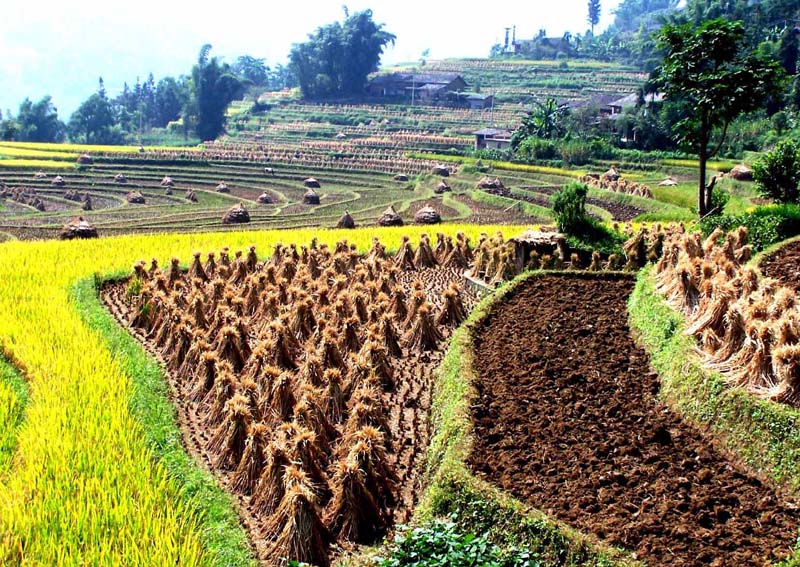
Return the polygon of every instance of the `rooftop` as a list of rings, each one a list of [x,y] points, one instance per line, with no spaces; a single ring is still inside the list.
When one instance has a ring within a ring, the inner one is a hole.
[[[608,103],[608,106],[624,108],[634,106],[638,103],[639,97],[638,93],[631,93],[631,94]],[[644,98],[647,103],[654,102],[660,102],[664,100],[664,95],[661,93],[653,93],[651,94],[644,95]]]
[[[458,73],[451,73],[394,73],[383,75],[379,75],[373,78],[371,82],[375,84],[408,83],[433,84],[445,85],[461,77]]]
[[[507,130],[492,128],[484,128],[473,132],[473,135],[492,136],[511,137],[513,133]]]

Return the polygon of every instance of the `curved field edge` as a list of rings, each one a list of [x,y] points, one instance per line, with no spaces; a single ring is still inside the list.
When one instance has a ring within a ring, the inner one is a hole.
[[[762,262],[769,256],[776,253],[784,247],[800,242],[800,235],[798,235],[771,245],[755,255],[750,261],[749,264],[760,269]]]
[[[29,391],[28,384],[17,369],[0,354],[0,479],[10,470],[17,445],[17,437],[18,431],[25,418],[25,412],[29,399]]]
[[[112,352],[105,338],[82,318],[72,291],[77,282],[97,274],[127,272],[137,260],[156,257],[163,266],[173,256],[188,259],[195,250],[244,249],[253,243],[263,258],[276,242],[308,243],[313,237],[330,245],[345,237],[365,252],[376,235],[390,248],[396,248],[403,234],[417,240],[420,233],[464,231],[476,243],[479,232],[520,231],[522,227],[503,226],[451,225],[436,227],[400,227],[392,229],[338,230],[317,229],[190,234],[157,234],[74,241],[7,242],[0,244],[0,314],[0,349],[24,372],[30,387],[30,402],[17,436],[17,450],[8,475],[0,478],[0,565],[90,564],[95,565],[203,565],[212,563],[212,554],[202,546],[206,540],[196,507],[182,495],[180,479],[173,478],[164,462],[153,455],[143,426],[131,410],[134,387],[122,355]]]
[[[472,448],[473,427],[470,412],[471,401],[477,396],[473,384],[478,380],[473,367],[475,333],[496,304],[511,297],[523,281],[546,273],[539,271],[524,273],[481,301],[475,308],[468,319],[454,334],[438,375],[431,416],[434,432],[427,455],[425,476],[428,487],[415,514],[414,522],[426,522],[438,517],[447,516],[453,519],[465,530],[488,535],[491,540],[501,545],[527,548],[543,565],[576,566],[639,566],[627,553],[603,546],[591,538],[508,495],[492,485],[474,476],[465,464]]]
[[[110,351],[114,352],[122,371],[131,378],[133,390],[129,410],[142,427],[146,443],[155,458],[162,462],[171,478],[175,480],[180,495],[197,516],[205,550],[209,553],[208,563],[212,565],[231,566],[258,565],[248,543],[246,533],[240,523],[232,499],[216,482],[211,474],[188,454],[183,444],[175,409],[169,398],[169,387],[163,370],[155,359],[151,357],[126,329],[122,328],[103,306],[98,294],[99,286],[106,281],[118,280],[128,274],[114,274],[101,278],[92,277],[81,280],[73,287],[72,296],[84,322],[104,339]]]
[[[637,340],[650,356],[651,364],[661,379],[661,398],[686,419],[709,429],[727,452],[739,458],[753,470],[769,477],[776,483],[794,495],[800,494],[800,410],[757,398],[740,388],[729,388],[720,374],[704,369],[696,352],[696,343],[692,337],[684,335],[685,322],[682,316],[671,308],[655,290],[654,267],[650,265],[640,271],[628,305],[630,324]],[[800,544],[791,556],[779,565],[800,565]]]
[[[652,365],[659,374],[662,385],[661,396],[690,420],[710,427],[723,441],[728,451],[740,457],[753,470],[767,474],[777,483],[786,487],[796,494],[800,494],[800,410],[781,404],[759,399],[739,388],[729,388],[720,374],[704,369],[696,352],[696,343],[693,338],[684,335],[685,321],[656,291],[652,265],[641,270],[629,302],[630,322],[638,340],[645,348],[650,356]]]

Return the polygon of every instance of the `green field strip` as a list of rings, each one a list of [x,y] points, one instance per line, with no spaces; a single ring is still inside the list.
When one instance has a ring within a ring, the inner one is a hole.
[[[17,433],[25,418],[25,410],[28,404],[30,393],[28,385],[20,372],[5,358],[0,353],[0,480],[10,472],[17,445]],[[0,233],[0,241],[2,241],[2,233]]]

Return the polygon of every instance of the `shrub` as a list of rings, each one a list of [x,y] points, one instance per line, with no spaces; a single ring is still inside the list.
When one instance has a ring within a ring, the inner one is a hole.
[[[539,160],[551,160],[558,157],[558,151],[554,141],[533,137],[528,137],[520,144],[517,150],[517,158],[528,161]]]
[[[488,541],[484,535],[478,536],[460,533],[453,522],[435,521],[429,525],[409,530],[397,536],[391,546],[391,556],[387,558],[377,558],[377,567],[438,567],[444,565],[451,567],[470,567],[474,566],[491,567],[537,567],[542,564],[528,552],[516,549],[504,550]]]
[[[561,157],[566,164],[573,165],[583,165],[589,162],[592,158],[592,149],[591,144],[586,142],[573,140],[573,141],[564,142],[560,147],[560,151]]]
[[[591,217],[586,213],[585,206],[588,187],[580,183],[574,182],[566,185],[552,197],[552,206],[558,230],[566,235],[570,246],[576,249],[586,251],[592,251],[596,250],[604,254],[621,253],[621,245],[624,240],[623,236],[606,228],[600,221]]]
[[[756,251],[760,251],[780,241],[800,234],[800,206],[794,205],[770,205],[757,208],[753,211],[739,215],[723,215],[706,217],[701,223],[701,229],[706,236],[715,230],[718,226],[727,232],[735,229],[739,226],[747,226],[750,243]]]
[[[585,210],[586,198],[588,191],[588,187],[583,184],[574,182],[564,186],[561,190],[554,194],[552,198],[552,205],[558,230],[566,234],[573,234],[578,230],[581,225],[585,223],[588,217]]]
[[[754,164],[753,175],[760,193],[763,197],[770,198],[779,203],[797,203],[800,196],[798,189],[800,182],[800,152],[796,144],[791,140],[780,141],[773,150],[768,152]]]
[[[730,194],[724,190],[719,188],[713,191],[711,200],[712,206],[708,214],[712,216],[722,215],[730,199]]]

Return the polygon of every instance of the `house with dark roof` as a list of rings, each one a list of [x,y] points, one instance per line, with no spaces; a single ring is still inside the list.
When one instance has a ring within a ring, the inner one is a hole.
[[[465,91],[468,86],[461,75],[454,73],[393,73],[384,75],[379,75],[370,80],[367,87],[367,91],[370,96],[398,100],[416,100],[423,104],[433,104],[446,103],[450,94]]]
[[[495,101],[494,96],[490,94],[478,93],[466,91],[467,92],[459,92],[451,93],[447,96],[452,106],[454,106],[476,110],[488,109],[493,107]]]
[[[475,139],[475,150],[486,149],[493,149],[502,150],[510,148],[513,132],[507,130],[492,128],[484,128],[473,132]]]

